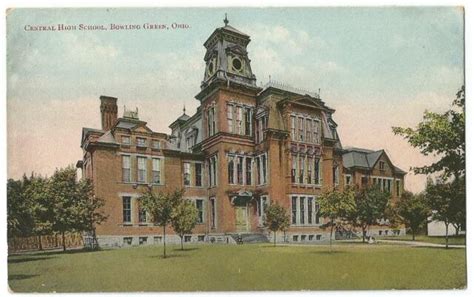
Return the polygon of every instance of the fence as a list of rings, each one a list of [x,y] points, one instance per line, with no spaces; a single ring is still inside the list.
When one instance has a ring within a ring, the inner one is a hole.
[[[39,250],[40,248],[39,240],[41,240],[41,245],[43,249],[50,249],[61,248],[63,245],[61,233],[56,235],[50,235],[26,237],[15,237],[8,240],[8,247],[9,253],[13,253],[22,251],[26,251]],[[83,247],[84,245],[82,234],[78,233],[66,233],[65,238],[66,248],[74,248]]]

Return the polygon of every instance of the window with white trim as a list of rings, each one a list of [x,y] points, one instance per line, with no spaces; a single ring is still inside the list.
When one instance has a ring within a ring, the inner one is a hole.
[[[127,196],[123,196],[125,197],[122,197],[123,215],[123,223],[131,223],[131,197]]]
[[[204,221],[204,200],[202,199],[197,199],[195,200],[195,204],[197,211],[197,223],[203,223]]]
[[[338,165],[334,165],[333,168],[333,182],[335,186],[339,185],[339,167]]]
[[[320,185],[320,158],[312,155],[300,154],[293,154],[291,164],[291,182],[295,184],[313,185]]]
[[[217,161],[217,155],[214,155],[208,159],[209,175],[209,186],[212,187],[216,186],[217,184]]]
[[[158,158],[153,158],[152,161],[152,182],[156,184],[160,184],[161,182],[161,160]]]
[[[122,155],[122,181],[125,182],[131,182],[131,157],[128,155]]]
[[[138,222],[142,224],[145,223],[147,223],[147,213],[145,209],[140,205],[139,204],[138,211]]]
[[[202,187],[203,184],[202,179],[202,163],[197,162],[195,163],[194,163],[195,181],[195,186],[198,187]]]
[[[291,134],[291,138],[294,142],[295,141],[297,140],[296,135],[296,118],[295,116],[291,116],[290,118]]]
[[[267,195],[261,195],[257,200],[257,214],[258,218],[259,226],[263,226],[265,222],[266,218],[266,216],[265,216],[267,208],[269,204],[269,200]]]
[[[291,209],[291,224],[299,226],[312,226],[320,224],[319,209],[319,205],[315,196],[311,195],[290,195]]]
[[[142,183],[146,183],[147,176],[146,163],[147,158],[145,157],[137,157],[138,170],[137,171],[137,182]]]
[[[215,108],[216,107],[212,106],[208,108],[207,116],[208,124],[208,137],[213,136],[215,133],[216,135],[216,123],[215,112]]]
[[[130,145],[131,143],[131,141],[130,136],[122,136],[121,139],[122,144],[126,145]]]
[[[188,162],[184,162],[183,165],[183,180],[184,186],[191,186],[191,164]]]
[[[213,229],[215,229],[217,224],[216,215],[216,201],[215,197],[211,197],[210,200],[210,227]]]
[[[152,143],[152,148],[155,149],[159,149],[161,148],[161,144],[159,140],[153,140]]]
[[[144,138],[138,137],[136,138],[137,146],[140,147],[146,147],[146,139]]]

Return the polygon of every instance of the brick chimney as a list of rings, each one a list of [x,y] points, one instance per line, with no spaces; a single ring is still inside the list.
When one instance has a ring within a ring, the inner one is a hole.
[[[100,96],[101,103],[100,108],[101,114],[101,118],[102,130],[106,131],[110,130],[117,120],[117,114],[118,110],[117,105],[117,98],[113,97],[105,96]]]

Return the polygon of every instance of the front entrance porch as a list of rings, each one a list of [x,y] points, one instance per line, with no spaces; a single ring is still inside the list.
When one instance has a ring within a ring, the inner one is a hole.
[[[240,191],[229,195],[231,203],[234,208],[235,222],[235,232],[240,233],[247,233],[251,231],[251,211],[250,213],[251,206],[251,202],[253,198],[253,193],[248,191]]]

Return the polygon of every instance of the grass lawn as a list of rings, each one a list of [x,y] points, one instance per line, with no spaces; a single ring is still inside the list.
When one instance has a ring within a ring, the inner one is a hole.
[[[158,246],[137,247],[95,252],[43,253],[9,256],[8,265],[9,283],[12,290],[16,292],[53,292],[116,291],[196,291],[249,290],[309,290],[332,289],[427,289],[462,288],[466,286],[466,249],[427,248],[385,245],[346,245],[334,246],[332,254],[327,246],[280,246],[274,247],[270,245],[198,245],[188,247],[184,252],[175,247],[168,248],[169,258],[161,258],[162,248]]]
[[[431,237],[424,235],[416,235],[415,237],[415,241],[432,243],[441,244],[445,245],[445,237],[440,237],[436,236],[436,237],[431,236]],[[466,240],[465,235],[461,235],[457,236],[449,236],[448,244],[451,245],[451,244],[456,245],[464,245],[466,244]],[[410,233],[409,235],[399,236],[392,236],[378,237],[378,239],[400,240],[406,241],[410,241],[412,240],[412,236]]]

